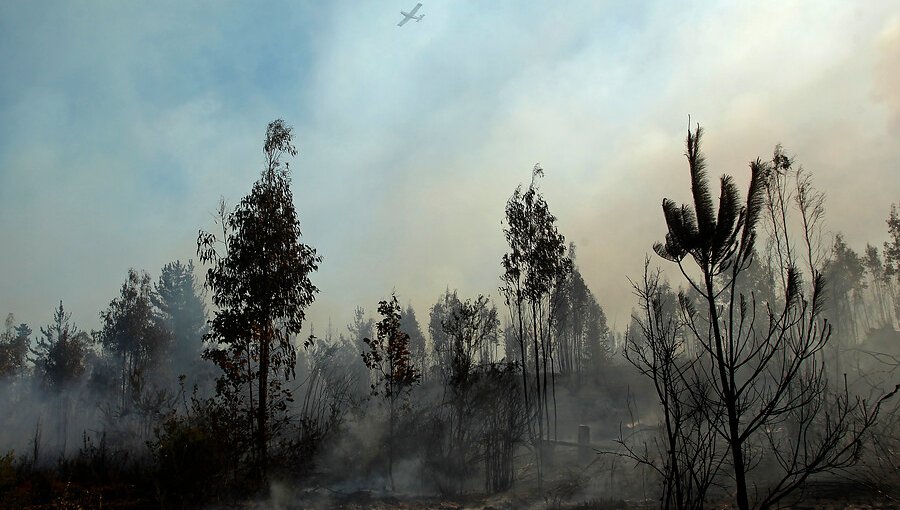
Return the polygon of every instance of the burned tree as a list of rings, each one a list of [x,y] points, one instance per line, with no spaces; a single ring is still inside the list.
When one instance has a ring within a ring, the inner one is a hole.
[[[722,417],[717,407],[709,405],[707,384],[698,372],[702,360],[692,356],[685,348],[683,325],[678,315],[677,298],[666,282],[662,281],[660,269],[652,270],[647,258],[642,277],[631,284],[638,299],[638,311],[632,318],[632,325],[626,335],[624,357],[644,376],[650,379],[662,412],[659,434],[652,433],[649,439],[639,431],[626,437],[621,433],[618,441],[625,451],[616,453],[648,466],[658,474],[662,481],[662,509],[699,509],[704,507],[706,496],[715,479],[722,462],[718,447],[716,432]],[[634,446],[640,442],[646,445],[643,449]],[[648,443],[656,446],[655,450],[645,447]]]
[[[766,466],[766,488],[753,502],[759,508],[770,508],[801,487],[811,475],[851,465],[858,457],[863,433],[873,424],[884,398],[874,404],[850,396],[846,390],[833,391],[825,372],[824,351],[832,332],[830,323],[822,317],[825,296],[819,240],[824,197],[813,189],[809,175],[796,168],[777,146],[772,162],[755,161],[750,164],[751,176],[747,199],[743,203],[732,177],[722,176],[718,212],[707,181],[705,160],[700,150],[701,131],[699,127],[687,136],[687,151],[694,207],[663,200],[662,206],[668,230],[665,242],[653,246],[658,255],[676,264],[692,289],[701,297],[699,307],[682,292],[678,298],[686,328],[701,348],[697,361],[709,389],[709,405],[720,408],[724,419],[716,429],[728,450],[737,508],[751,508],[750,471],[758,465]],[[763,220],[768,224],[772,257],[781,284],[778,302],[761,305],[754,296],[739,292],[738,284],[752,260],[759,222]],[[792,226],[801,225],[798,234]]]

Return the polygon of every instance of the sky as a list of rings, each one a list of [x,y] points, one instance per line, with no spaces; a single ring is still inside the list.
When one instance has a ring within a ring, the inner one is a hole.
[[[504,204],[538,161],[546,171],[539,185],[566,238],[577,245],[577,264],[615,329],[624,329],[634,303],[627,277],[637,275],[650,248],[666,231],[660,206],[663,196],[684,202],[691,197],[683,146],[689,118],[703,126],[711,176],[730,173],[746,188],[749,161],[770,156],[777,142],[811,173],[825,195],[828,232],[841,232],[855,250],[887,240],[885,220],[900,192],[900,0],[861,2],[832,1],[680,2],[423,0],[424,21],[396,26],[414,0],[366,2],[90,2],[0,2],[0,310],[36,327],[48,323],[60,299],[82,330],[99,327],[99,314],[117,294],[130,267],[147,270],[155,280],[166,262],[195,258],[197,230],[210,229],[219,197],[233,205],[248,193],[263,166],[262,144],[267,123],[280,117],[293,127],[299,155],[291,161],[294,196],[306,242],[325,258],[313,280],[321,292],[307,314],[314,330],[343,329],[358,304],[370,312],[393,291],[425,321],[429,308],[446,288],[498,298]]]

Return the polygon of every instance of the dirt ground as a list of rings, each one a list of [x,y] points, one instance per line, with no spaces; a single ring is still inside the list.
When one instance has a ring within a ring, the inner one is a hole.
[[[514,490],[507,493],[491,496],[439,497],[381,493],[373,491],[358,491],[350,493],[342,493],[320,488],[299,493],[285,492],[280,494],[274,493],[271,500],[252,503],[238,508],[259,510],[329,509],[352,510],[387,510],[391,509],[412,510],[517,510],[521,509],[538,510],[590,510],[651,509],[659,507],[658,502],[649,500],[620,500],[599,498],[567,501],[554,501],[548,497],[541,497],[531,492],[518,492]],[[783,502],[782,508],[809,510],[815,509],[832,510],[862,510],[900,508],[900,502],[891,500],[864,486],[844,481],[810,483],[801,500]],[[724,501],[718,504],[711,502],[708,507],[714,509],[731,509],[730,502]]]

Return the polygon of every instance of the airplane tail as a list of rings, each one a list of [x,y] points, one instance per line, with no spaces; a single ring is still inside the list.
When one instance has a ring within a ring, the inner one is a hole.
[[[417,16],[417,22],[422,20],[425,16],[425,14],[424,14]]]

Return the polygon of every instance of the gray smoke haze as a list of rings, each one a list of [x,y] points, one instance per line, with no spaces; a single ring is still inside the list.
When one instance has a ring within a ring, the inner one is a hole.
[[[538,160],[548,172],[541,186],[564,234],[578,245],[581,270],[614,326],[622,330],[634,303],[625,276],[639,273],[642,256],[665,233],[659,204],[664,195],[683,202],[689,194],[682,148],[688,114],[707,129],[706,149],[712,174],[731,172],[745,182],[748,160],[767,156],[778,141],[816,176],[817,185],[828,194],[828,224],[858,250],[885,239],[884,218],[900,193],[896,170],[900,99],[897,94],[899,2],[764,2],[735,5],[596,2],[517,2],[433,1],[423,22],[397,29],[395,17],[405,3],[280,3],[264,11],[248,5],[231,8],[179,2],[132,7],[34,3],[0,5],[0,207],[4,268],[0,275],[0,310],[34,326],[45,322],[58,300],[63,299],[77,323],[90,330],[131,266],[157,273],[166,261],[194,257],[197,228],[212,228],[211,214],[220,195],[233,204],[245,194],[261,168],[260,131],[267,121],[281,116],[294,126],[301,155],[293,161],[294,189],[306,240],[326,258],[314,280],[322,291],[309,316],[317,329],[346,322],[357,303],[371,309],[392,287],[422,313],[448,285],[466,295],[496,292],[504,244],[501,222],[505,201]]]

